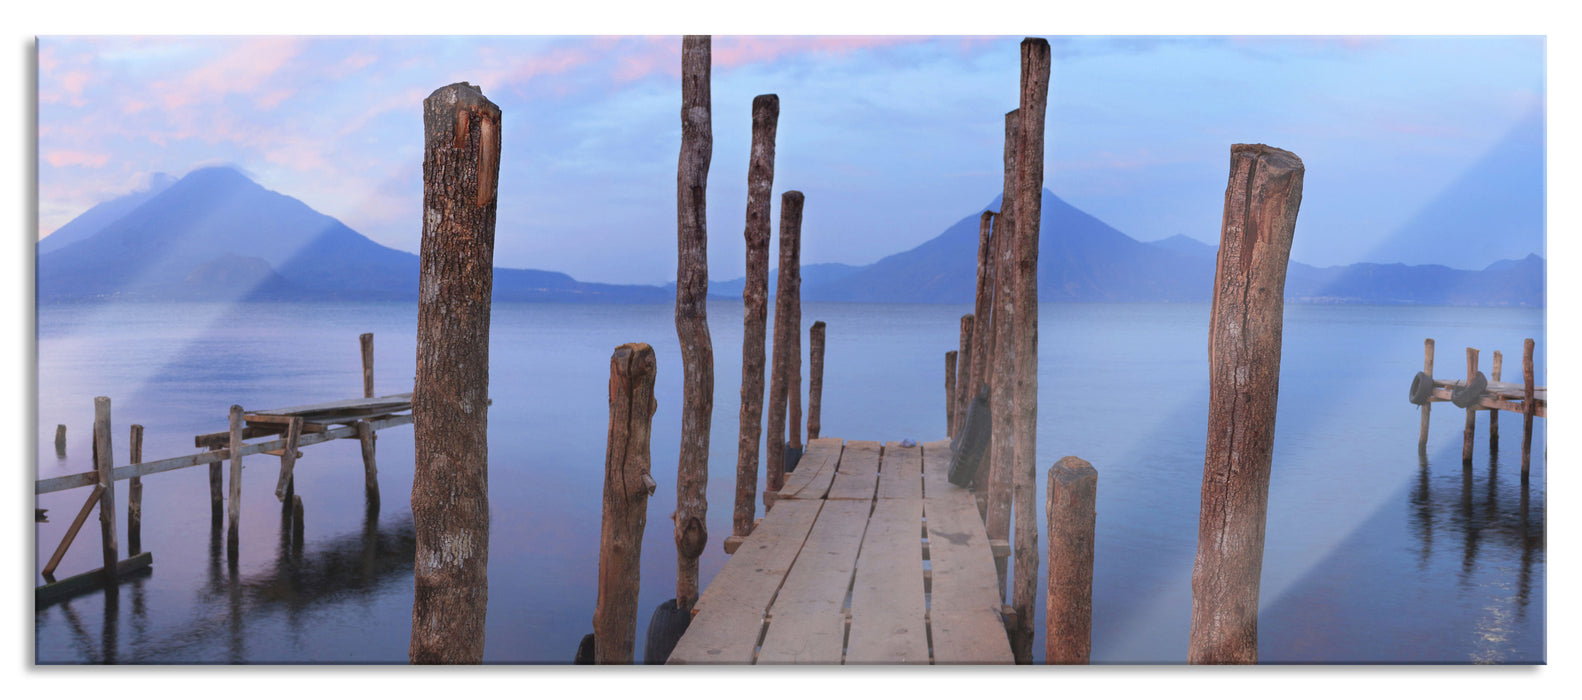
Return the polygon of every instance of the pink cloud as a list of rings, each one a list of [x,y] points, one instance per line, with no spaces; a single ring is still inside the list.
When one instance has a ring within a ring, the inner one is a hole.
[[[738,37],[722,37],[714,40],[712,55],[714,65],[727,68],[753,63],[766,62],[789,54],[823,54],[844,55],[856,51],[926,41],[932,37],[896,36],[802,36],[780,37],[742,36]]]
[[[100,168],[107,164],[110,158],[109,154],[70,150],[54,150],[44,154],[45,160],[54,167],[81,166],[93,168]]]
[[[174,111],[195,103],[218,100],[231,93],[253,93],[283,68],[302,50],[302,40],[290,37],[268,37],[244,41],[217,59],[200,66],[172,81],[155,82],[151,90],[166,109]]]

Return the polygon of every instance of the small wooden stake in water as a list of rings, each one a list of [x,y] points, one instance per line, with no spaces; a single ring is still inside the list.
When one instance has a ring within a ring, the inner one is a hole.
[[[1466,415],[1463,446],[1463,463],[1469,463],[1472,459],[1472,454],[1474,442],[1477,407],[1475,403],[1466,409]],[[1468,347],[1466,351],[1467,355],[1467,382],[1469,386],[1477,372],[1479,357],[1479,349]]]
[[[1097,472],[1088,462],[1072,455],[1061,459],[1049,470],[1046,501],[1046,519],[1048,531],[1047,559],[1049,566],[1046,599],[1046,664],[1088,664],[1091,646],[1092,590]]]
[[[821,429],[821,407],[826,329],[825,321],[817,321],[810,327],[810,373],[807,427],[809,440],[818,439]]]
[[[99,483],[103,488],[99,501],[104,574],[110,591],[114,591],[117,580],[118,544],[115,517],[114,498],[113,459],[111,433],[111,400],[107,397],[95,397],[94,458]]]
[[[134,556],[142,552],[140,531],[141,525],[143,487],[140,476],[133,475],[130,479],[128,494],[129,499],[128,510],[128,536],[129,554]],[[142,463],[142,447],[144,428],[141,424],[133,424],[131,428],[130,445],[130,460],[132,464]]]
[[[54,443],[57,457],[64,457],[66,454],[66,434],[67,430],[65,424],[58,424],[54,439]]]
[[[652,418],[656,410],[654,387],[657,366],[652,348],[645,343],[627,343],[616,348],[610,360],[609,400],[609,422],[603,492],[597,599],[594,616],[595,664],[633,664],[638,610],[641,552],[648,500],[656,489],[651,474],[650,442]]]
[[[1419,450],[1426,450],[1430,421],[1430,416],[1432,400],[1424,402],[1420,409],[1420,425]],[[1424,365],[1424,374],[1432,381],[1434,365],[1434,340],[1430,338],[1424,341],[1425,350]]]
[[[374,398],[373,351],[373,333],[364,333],[359,336],[361,350],[364,398]]]
[[[955,432],[957,405],[956,399],[958,378],[957,371],[959,353],[958,349],[945,352],[945,400],[946,422],[946,437],[955,437]]]

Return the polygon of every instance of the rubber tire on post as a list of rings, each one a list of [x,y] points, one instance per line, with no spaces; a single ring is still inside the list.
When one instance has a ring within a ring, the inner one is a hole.
[[[647,665],[660,665],[665,664],[674,648],[689,626],[691,618],[690,611],[677,610],[676,599],[669,599],[656,608],[648,626],[643,663]]]
[[[1487,378],[1481,371],[1476,373],[1467,386],[1457,388],[1452,393],[1452,403],[1461,408],[1468,408],[1476,404],[1487,387]]]
[[[1412,404],[1421,406],[1428,403],[1434,388],[1433,378],[1425,372],[1420,371],[1414,377],[1409,392],[1409,400]]]
[[[990,439],[991,427],[991,410],[988,404],[988,395],[986,390],[981,390],[970,404],[958,438],[953,442],[953,448],[947,478],[950,483],[966,489],[975,477],[985,456]]]
[[[595,664],[595,636],[592,632],[582,638],[575,655],[573,665],[591,665]]]
[[[803,453],[803,447],[797,446],[787,445],[784,454],[784,473],[792,473],[797,466]]]

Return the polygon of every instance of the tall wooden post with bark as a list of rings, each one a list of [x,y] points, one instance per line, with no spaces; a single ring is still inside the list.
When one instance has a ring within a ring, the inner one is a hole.
[[[1464,463],[1470,463],[1472,459],[1472,453],[1474,444],[1477,408],[1475,403],[1465,408],[1465,422],[1462,459]],[[1467,347],[1466,354],[1467,384],[1470,385],[1478,371],[1479,357],[1480,352],[1477,348]]]
[[[801,192],[792,190],[782,194],[779,240],[779,263],[776,287],[775,312],[771,374],[767,413],[766,468],[766,490],[764,496],[766,508],[772,506],[775,495],[784,485],[786,434],[786,414],[790,365],[790,335],[796,332],[793,322],[792,300],[799,296],[800,276],[800,230],[805,197]]]
[[[947,437],[954,438],[957,434],[956,428],[958,403],[957,394],[959,354],[959,350],[950,350],[945,353],[945,383],[946,431]]]
[[[815,322],[810,328],[809,336],[810,342],[810,370],[807,427],[807,436],[810,441],[819,437],[821,429],[821,408],[826,330],[826,323],[821,320]]]
[[[1091,649],[1092,577],[1096,514],[1097,472],[1087,461],[1069,455],[1058,461],[1048,472],[1046,511],[1049,568],[1046,598],[1046,640],[1045,659],[1047,664],[1087,664]]]
[[[973,350],[967,379],[971,395],[975,396],[979,388],[987,379],[986,372],[993,350],[992,318],[994,286],[993,228],[995,212],[985,210],[980,217],[978,260],[974,311]]]
[[[748,196],[744,236],[746,244],[746,279],[743,292],[744,310],[743,357],[736,488],[733,515],[733,535],[743,537],[750,533],[755,513],[765,382],[768,252],[771,235],[771,210],[776,134],[779,109],[778,96],[770,94],[755,96],[752,107],[752,138],[748,176]]]
[[[1263,145],[1233,145],[1216,273],[1209,338],[1210,400],[1198,543],[1194,569],[1189,661],[1195,664],[1255,663],[1257,659],[1257,616],[1281,358],[1283,299],[1288,262],[1302,191],[1304,165],[1294,153]]]
[[[365,398],[374,398],[373,349],[373,333],[363,333],[359,337],[361,352],[363,387],[363,394]]]
[[[706,544],[706,491],[713,396],[713,353],[706,317],[707,267],[706,186],[712,151],[710,78],[711,64],[711,41],[709,36],[685,36],[682,43],[682,133],[677,180],[678,263],[675,320],[682,355],[684,396],[681,443],[677,472],[677,507],[674,517],[677,554],[677,607],[689,611],[698,597],[698,559]]]
[[[996,270],[992,320],[994,332],[992,363],[989,370],[991,389],[991,436],[988,474],[986,532],[990,540],[1010,541],[1012,473],[1015,441],[1013,411],[1015,360],[1016,356],[1014,306],[1013,302],[1015,238],[1013,227],[1020,129],[1019,110],[1014,110],[1005,116],[1004,177],[1001,213],[995,223],[996,230],[992,237]],[[1004,560],[997,560],[1001,598],[1005,599],[1007,568]]]
[[[424,101],[424,208],[420,262],[416,384],[413,399],[415,467],[411,500],[416,538],[414,603],[410,655],[412,663],[480,663],[483,655],[488,594],[489,506],[487,486],[487,434],[490,316],[502,112],[474,86],[460,82],[436,90]]]
[[[631,664],[634,660],[642,543],[646,520],[648,499],[657,487],[651,476],[650,438],[652,418],[656,409],[654,386],[657,367],[653,349],[644,343],[628,343],[617,347],[612,355],[609,385],[609,418],[603,497],[597,602],[594,617],[595,641],[595,664]]]
[[[1521,463],[1521,471],[1524,481],[1529,475],[1532,434],[1535,412],[1534,396],[1535,388],[1534,360],[1533,356],[1535,344],[1533,339],[1529,338],[1524,340],[1523,359],[1523,375],[1524,389],[1523,412],[1523,437]]]
[[[1015,278],[1013,310],[1015,317],[1015,433],[1013,491],[1015,507],[1015,574],[1012,603],[1017,612],[1017,623],[1011,647],[1019,663],[1032,663],[1033,620],[1039,562],[1037,525],[1036,460],[1038,322],[1037,271],[1044,161],[1044,136],[1051,54],[1047,40],[1029,37],[1021,43],[1021,92],[1015,229]]]

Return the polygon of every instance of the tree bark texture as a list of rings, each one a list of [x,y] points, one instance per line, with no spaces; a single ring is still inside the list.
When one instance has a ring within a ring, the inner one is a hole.
[[[411,500],[416,538],[414,606],[410,658],[414,664],[480,663],[483,655],[488,591],[487,574],[489,524],[487,428],[490,318],[501,126],[501,111],[473,85],[457,83],[436,90],[424,101],[424,212],[420,262],[416,384],[413,399],[415,466]]]
[[[989,371],[991,388],[991,437],[988,475],[986,532],[990,540],[1009,541],[1012,510],[1012,473],[1014,454],[1013,406],[1016,350],[1014,308],[1013,304],[1015,237],[1013,228],[1017,170],[1016,165],[1020,135],[1019,109],[1007,113],[1004,156],[1005,170],[1001,213],[995,223],[996,230],[992,236],[996,269],[992,319],[994,351]],[[1007,572],[1003,561],[998,561],[1002,600]]]
[[[1046,505],[1046,519],[1048,530],[1047,557],[1049,564],[1046,598],[1046,635],[1045,664],[1088,664],[1091,650],[1092,578],[1096,516],[1096,471],[1087,461],[1068,455],[1059,461],[1049,470]]]
[[[364,333],[359,336],[362,366],[363,388],[363,395],[367,398],[374,398],[373,351],[373,333]]]
[[[766,354],[768,250],[771,236],[771,212],[776,132],[780,102],[775,94],[755,96],[752,107],[752,138],[748,177],[748,195],[744,236],[746,244],[746,279],[743,292],[744,308],[743,358],[736,489],[733,516],[733,535],[744,536],[750,533],[755,514],[765,386]]]
[[[974,344],[968,376],[969,393],[975,396],[980,385],[987,382],[986,370],[989,365],[993,350],[993,336],[992,327],[994,283],[993,229],[995,212],[985,210],[980,217],[977,280],[975,296],[973,340]]]
[[[776,307],[767,424],[765,506],[772,506],[773,495],[784,486],[786,433],[786,416],[790,363],[790,335],[794,334],[792,300],[799,297],[800,275],[799,267],[800,237],[804,196],[799,190],[782,193],[779,247],[779,263],[775,303]]]
[[[824,357],[826,334],[826,323],[821,320],[813,323],[809,331],[810,347],[810,370],[807,427],[807,436],[809,440],[818,438],[821,430],[821,409]]]
[[[970,369],[973,359],[973,352],[975,317],[972,313],[961,316],[959,323],[958,354],[956,374],[957,378],[954,399],[955,403],[953,423],[949,434],[953,436],[959,433],[965,420],[965,415],[971,400],[975,393],[970,385]]]
[[[945,353],[945,383],[946,429],[947,437],[956,437],[957,412],[958,408],[956,399],[958,378],[957,373],[959,350],[950,350]]]
[[[682,63],[682,134],[677,177],[677,221],[678,259],[675,319],[682,357],[684,396],[681,443],[677,472],[677,507],[674,516],[677,557],[677,608],[689,611],[698,597],[698,560],[707,542],[706,526],[708,462],[713,401],[713,355],[706,314],[707,274],[706,184],[712,153],[711,107],[711,39],[707,36],[687,36],[683,38]]]
[[[104,575],[108,583],[106,591],[116,591],[118,555],[118,540],[115,519],[115,490],[112,472],[114,464],[111,430],[111,400],[107,397],[95,397],[95,419],[93,431],[93,456],[99,484],[103,487],[99,497],[99,513]]]
[[[1233,145],[1209,332],[1210,399],[1198,543],[1193,575],[1193,605],[1188,662],[1196,664],[1244,664],[1257,662],[1257,617],[1281,359],[1283,296],[1289,257],[1301,197],[1304,169],[1301,159],[1290,152],[1262,145]]]
[[[597,601],[594,616],[595,644],[595,664],[630,664],[634,662],[635,637],[638,614],[641,551],[649,497],[656,491],[651,472],[650,438],[652,418],[656,409],[654,385],[657,368],[654,352],[648,344],[630,343],[617,347],[611,358],[609,389],[609,420],[604,484]]]
[[[1021,43],[1021,90],[1015,232],[1015,280],[1013,306],[1015,318],[1015,433],[1013,487],[1015,508],[1014,579],[1012,603],[1018,614],[1011,645],[1018,663],[1032,663],[1034,613],[1039,562],[1037,522],[1036,463],[1038,325],[1037,272],[1044,161],[1044,136],[1051,54],[1047,40],[1029,37]]]

